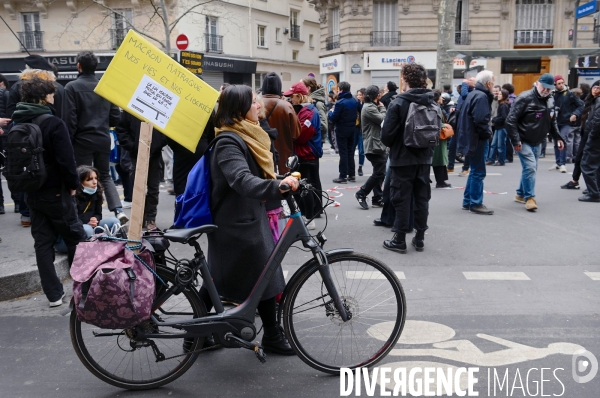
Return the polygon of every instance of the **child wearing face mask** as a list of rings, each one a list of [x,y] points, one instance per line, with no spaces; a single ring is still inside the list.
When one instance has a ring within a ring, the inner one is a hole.
[[[96,227],[101,227],[111,229],[114,225],[119,223],[119,220],[115,217],[102,218],[103,188],[98,179],[98,172],[95,168],[85,165],[77,167],[77,172],[79,176],[80,184],[76,191],[75,197],[77,208],[78,217],[82,221],[85,232],[88,238],[93,235]],[[60,237],[55,246],[55,250],[59,252],[66,252],[66,246]]]

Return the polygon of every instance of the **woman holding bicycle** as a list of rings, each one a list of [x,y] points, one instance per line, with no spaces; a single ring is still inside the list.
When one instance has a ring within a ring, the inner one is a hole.
[[[249,295],[275,245],[271,233],[265,207],[265,200],[281,200],[289,194],[279,188],[283,183],[287,184],[295,191],[298,187],[298,180],[290,176],[281,181],[276,181],[270,138],[260,126],[258,120],[260,105],[250,87],[239,85],[230,85],[222,92],[219,99],[219,107],[215,117],[215,134],[228,134],[216,143],[211,156],[211,179],[212,183],[211,208],[214,223],[219,227],[217,231],[208,235],[209,248],[208,253],[209,268],[217,289],[222,296],[242,303]],[[276,321],[276,306],[275,296],[285,288],[285,282],[282,271],[280,267],[273,276],[258,308],[264,327],[262,344],[265,351],[293,356],[293,351]],[[213,307],[207,290],[203,287],[200,292],[208,310]]]

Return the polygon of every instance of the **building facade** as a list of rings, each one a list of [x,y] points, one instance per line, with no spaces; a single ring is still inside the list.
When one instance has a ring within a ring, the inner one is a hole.
[[[399,82],[401,66],[409,61],[423,64],[429,71],[429,75],[434,81],[437,55],[439,0],[308,0],[318,11],[321,25],[320,64],[321,81],[331,87],[340,80],[348,81],[356,89],[372,84],[382,85],[389,81]],[[568,32],[574,27],[575,0],[457,0],[454,49],[477,49],[481,50],[535,48],[565,48],[573,46]],[[483,68],[493,71],[499,84],[512,82],[518,92],[529,88],[541,73],[561,74],[566,77],[569,71],[569,60],[563,56],[540,58],[539,70],[521,73],[502,73],[500,58],[474,59],[470,62],[471,69],[467,75]],[[577,47],[598,47],[598,13],[580,19],[577,31]],[[460,83],[465,75],[465,61],[455,57],[454,84]],[[578,60],[579,66],[596,67],[595,57]]]
[[[318,57],[320,38],[319,16],[313,6],[302,0],[239,0],[204,2],[192,0],[165,0],[168,24],[172,27],[168,39],[171,46],[171,56],[177,57],[176,37],[185,33],[189,42],[187,51],[204,53],[203,78],[216,89],[224,82],[260,86],[265,74],[273,71],[280,74],[285,88],[311,73],[318,75]],[[148,38],[161,49],[166,50],[166,36],[162,12],[157,12],[149,0],[3,0],[0,4],[0,14],[20,40],[4,25],[0,23],[0,72],[13,81],[18,80],[18,74],[26,67],[22,59],[29,53],[42,55],[59,68],[59,81],[63,84],[77,77],[76,54],[83,50],[92,50],[100,57],[98,76],[102,75],[129,29],[134,29]]]

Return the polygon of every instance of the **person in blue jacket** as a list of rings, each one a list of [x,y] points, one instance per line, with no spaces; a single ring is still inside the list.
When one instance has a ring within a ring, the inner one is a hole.
[[[333,180],[334,183],[340,184],[345,184],[349,181],[356,182],[355,176],[354,147],[354,137],[359,106],[358,101],[352,96],[350,83],[343,81],[338,84],[339,91],[337,102],[328,115],[335,127],[336,137],[340,156],[339,169],[339,177]]]

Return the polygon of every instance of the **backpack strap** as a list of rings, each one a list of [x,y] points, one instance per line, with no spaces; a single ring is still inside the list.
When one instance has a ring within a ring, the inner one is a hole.
[[[38,116],[33,119],[32,120],[33,123],[39,126],[42,123],[46,120],[52,117],[54,115],[48,114],[43,114],[39,116]]]
[[[280,99],[277,99],[275,106],[272,108],[268,114],[265,119],[267,120],[268,123],[270,117],[277,106],[278,106]]]

